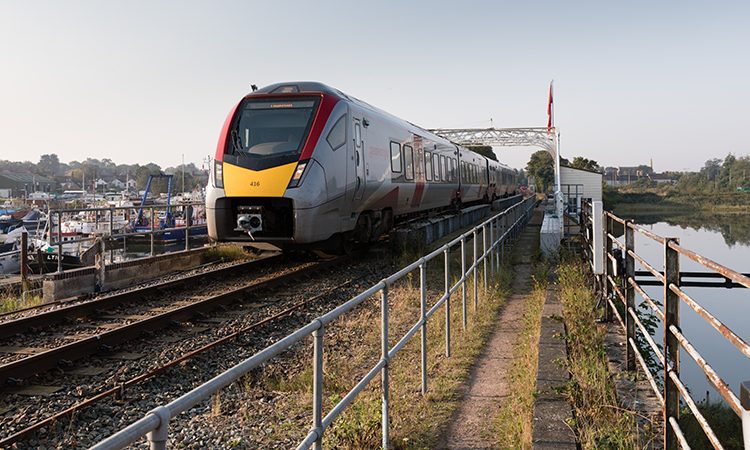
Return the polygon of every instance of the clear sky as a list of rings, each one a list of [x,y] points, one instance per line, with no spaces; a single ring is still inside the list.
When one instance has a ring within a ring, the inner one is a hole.
[[[108,157],[118,163],[155,163],[165,166],[180,164],[181,154],[194,163],[213,153],[221,126],[229,109],[255,84],[260,86],[284,80],[320,80],[425,128],[489,126],[491,117],[496,127],[546,126],[547,89],[550,78],[555,80],[556,125],[560,128],[563,157],[582,155],[608,165],[654,164],[656,171],[698,169],[707,158],[750,154],[746,132],[750,99],[750,2],[660,1],[611,2],[607,1],[488,1],[484,2],[398,1],[50,1],[0,0],[0,159],[37,161],[42,153],[57,153],[63,161]],[[518,168],[526,165],[529,149],[501,149],[500,159]]]

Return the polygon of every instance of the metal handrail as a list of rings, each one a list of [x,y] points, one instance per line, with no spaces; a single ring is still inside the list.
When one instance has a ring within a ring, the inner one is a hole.
[[[92,447],[98,450],[122,448],[147,435],[153,449],[164,449],[166,444],[170,419],[194,406],[235,381],[248,372],[290,348],[294,344],[309,336],[313,335],[313,427],[296,448],[304,449],[314,446],[319,449],[325,431],[367,385],[380,374],[383,380],[382,391],[383,448],[389,448],[389,391],[388,376],[389,362],[420,329],[422,333],[421,345],[422,359],[422,393],[427,393],[426,353],[426,326],[428,319],[441,307],[446,305],[446,318],[451,295],[461,285],[465,324],[466,300],[465,285],[471,273],[474,278],[474,301],[477,306],[477,274],[481,262],[486,273],[488,267],[499,269],[500,252],[508,242],[518,237],[521,229],[530,218],[536,201],[532,196],[487,219],[472,229],[365,290],[346,302],[223,373],[167,404],[153,409],[142,418]],[[381,293],[381,358],[337,404],[323,418],[322,413],[323,386],[322,377],[323,333],[327,325],[378,293]],[[415,270],[420,270],[420,290],[421,316],[393,347],[389,347],[388,336],[388,294],[389,288]],[[445,292],[428,311],[426,307],[426,263],[442,254],[445,255]],[[449,253],[452,247],[461,246],[462,264],[462,277],[453,286],[449,286]],[[468,238],[473,238],[474,250],[474,261],[467,269],[465,263],[465,245]],[[483,236],[483,253],[477,254],[477,240],[480,229]],[[450,328],[446,327],[446,356],[450,355]],[[488,228],[494,240],[489,246],[486,238]],[[486,293],[488,287],[485,274],[484,288]]]
[[[715,448],[722,448],[721,444],[679,376],[680,361],[677,356],[680,348],[684,349],[702,370],[706,377],[740,418],[750,417],[747,407],[742,405],[738,397],[685,336],[680,329],[678,303],[684,302],[745,356],[750,358],[750,345],[680,288],[679,254],[684,256],[740,286],[750,288],[750,277],[715,262],[681,246],[675,239],[663,237],[619,217],[610,212],[604,212],[607,242],[605,273],[600,276],[600,282],[605,290],[608,317],[614,316],[626,332],[628,355],[628,370],[634,370],[637,359],[665,412],[665,447],[669,450],[677,447],[690,448],[679,426],[679,416],[680,400],[684,401],[692,412],[708,439]],[[633,295],[639,294],[663,323],[665,348],[664,353],[660,350],[636,313]],[[664,271],[660,272],[635,252],[634,231],[664,246]],[[635,279],[635,262],[643,266],[660,281],[665,293],[665,309],[663,312]],[[636,341],[639,331],[659,360],[664,371],[665,385],[664,394],[661,393]],[[614,245],[626,249],[625,258],[626,275],[616,279],[615,266],[624,263],[617,260],[612,253]],[[624,245],[610,232],[613,221],[625,225],[625,241]],[[621,317],[615,296],[624,304],[625,320]],[[583,213],[590,213],[591,208],[585,208]]]

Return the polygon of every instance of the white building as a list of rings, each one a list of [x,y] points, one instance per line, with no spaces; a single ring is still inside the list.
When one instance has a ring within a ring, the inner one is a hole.
[[[580,210],[580,200],[587,199],[594,201],[602,201],[602,187],[603,175],[598,172],[572,168],[567,166],[560,166],[560,179],[561,189],[566,206],[566,211],[572,213],[578,213]]]

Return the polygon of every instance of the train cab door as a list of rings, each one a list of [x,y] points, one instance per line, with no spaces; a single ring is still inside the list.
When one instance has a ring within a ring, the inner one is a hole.
[[[353,201],[357,201],[362,199],[364,193],[366,181],[365,170],[364,133],[361,116],[353,115],[353,145],[351,146],[352,152],[350,156],[350,161],[353,161],[352,182],[347,184],[353,188]]]

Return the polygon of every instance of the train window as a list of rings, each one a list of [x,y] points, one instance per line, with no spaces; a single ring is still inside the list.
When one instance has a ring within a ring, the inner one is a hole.
[[[334,151],[341,147],[345,144],[346,140],[345,119],[345,115],[339,118],[329,133],[326,139],[330,146]]]
[[[450,167],[451,181],[456,181],[456,162],[455,158],[450,158]]]
[[[354,135],[355,145],[358,149],[362,146],[361,133],[361,127],[358,121],[355,124],[354,131],[355,137]]]
[[[443,181],[447,181],[447,170],[446,159],[444,155],[440,155],[441,175],[442,182]]]
[[[402,171],[401,154],[401,146],[399,143],[391,141],[390,143],[391,159],[391,168],[393,173],[399,173]]]
[[[432,153],[429,151],[425,151],[425,177],[427,181],[432,181]]]
[[[451,181],[450,174],[449,166],[449,162],[450,158],[448,156],[444,161],[444,170],[445,180],[447,181]]]
[[[404,161],[404,176],[406,180],[414,180],[413,154],[413,148],[408,145],[403,145]]]

